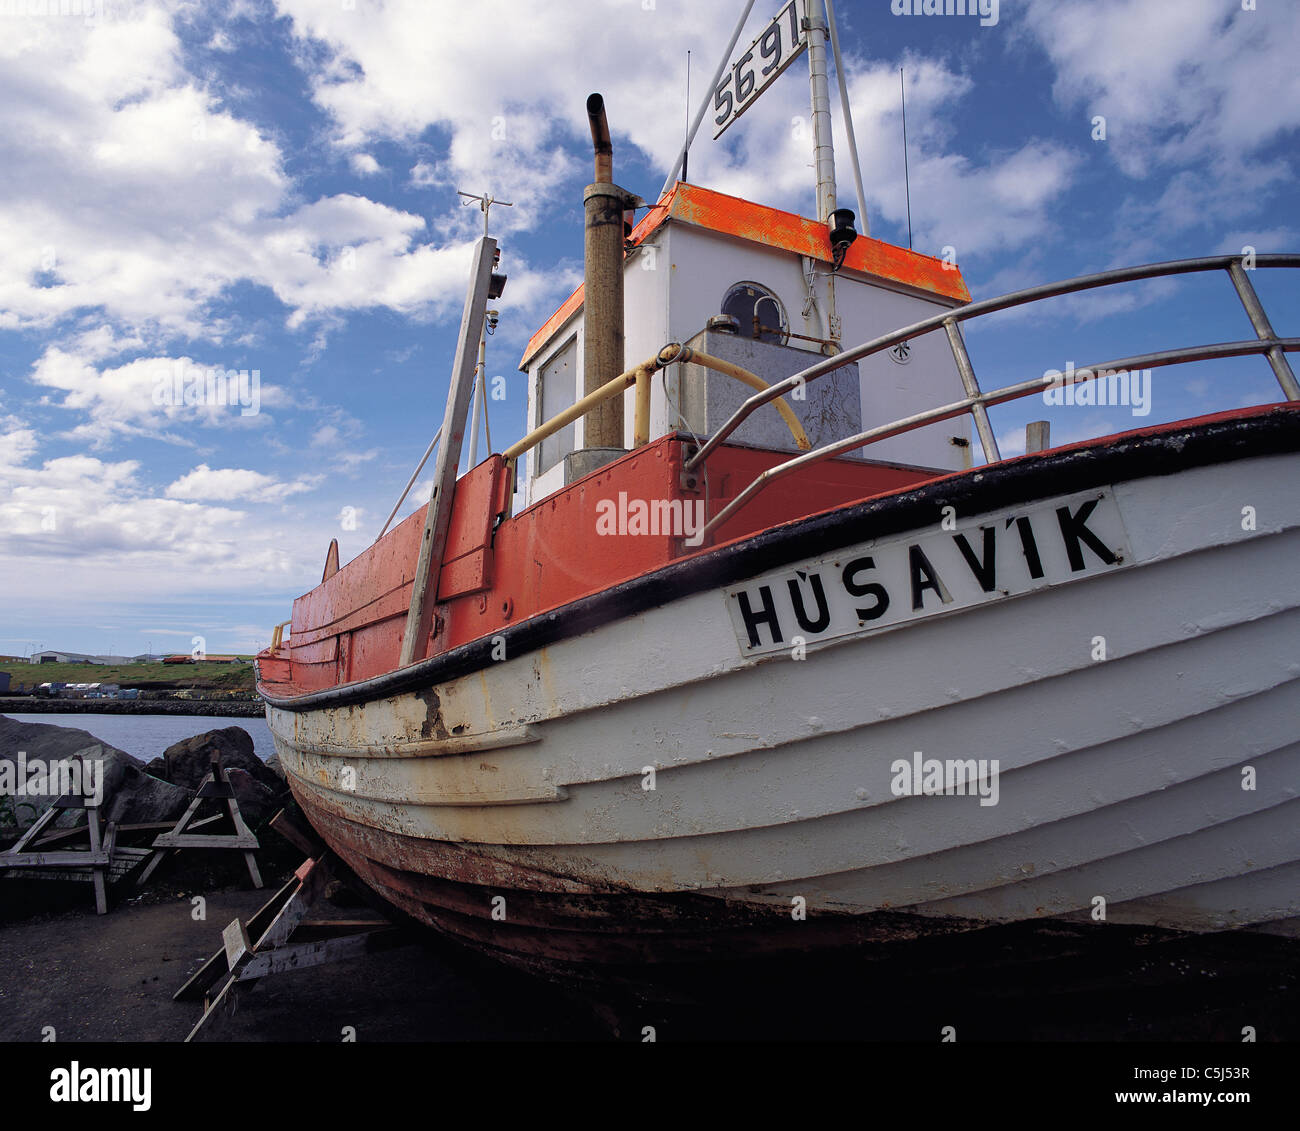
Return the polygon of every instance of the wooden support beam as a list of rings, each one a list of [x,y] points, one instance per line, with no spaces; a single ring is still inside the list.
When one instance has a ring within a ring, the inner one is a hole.
[[[224,964],[225,952],[224,946],[217,950],[191,978],[179,988],[173,996],[174,1001],[201,999],[212,986],[227,972]],[[299,886],[299,880],[294,876],[248,920],[247,929],[251,936],[260,937],[266,930],[282,906],[288,901]]]
[[[398,665],[402,667],[424,658],[431,629],[433,605],[448,533],[468,410],[476,373],[477,349],[483,330],[490,279],[497,246],[496,241],[484,235],[475,246],[474,261],[463,313],[433,478],[433,492],[428,506]]]
[[[108,909],[106,884],[116,838],[116,824],[110,824],[106,841],[102,839],[99,809],[96,802],[65,793],[53,802],[14,846],[0,854],[0,876],[29,875],[28,869],[54,869],[47,875],[33,878],[63,879],[81,872],[93,884],[97,914],[106,914]],[[84,809],[87,814],[87,825],[71,831],[88,833],[89,849],[71,849],[48,851],[29,850],[27,846],[59,815],[70,809]]]
[[[269,822],[268,827],[275,831],[291,844],[309,857],[317,857],[325,850],[325,844],[310,826],[305,827],[291,818],[283,808]]]
[[[153,841],[154,853],[137,881],[140,886],[146,883],[162,860],[165,850],[197,848],[243,850],[246,864],[254,887],[259,889],[264,886],[253,852],[261,846],[244,821],[235,795],[226,777],[218,755],[212,756],[212,771],[200,784],[195,796],[183,815],[170,831],[159,834]],[[208,799],[222,800],[235,830],[229,834],[196,834],[192,830],[221,816],[195,820],[199,808]]]
[[[324,920],[307,918],[310,909],[321,899],[336,870],[337,858],[327,849],[316,857],[307,859],[297,870],[294,878],[245,925],[236,919],[223,931],[223,945],[174,996],[174,1001],[205,995],[206,1011],[185,1040],[190,1041],[217,1039],[237,1007],[237,986],[276,974],[356,957],[412,942],[409,931],[382,920]],[[225,978],[215,995],[208,992]]]

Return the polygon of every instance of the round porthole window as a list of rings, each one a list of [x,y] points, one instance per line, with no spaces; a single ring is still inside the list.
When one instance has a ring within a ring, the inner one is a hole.
[[[784,344],[787,338],[788,326],[785,310],[779,299],[767,288],[752,282],[742,282],[734,285],[728,290],[722,304],[721,313],[735,318],[738,323],[740,336],[756,339],[776,344]]]

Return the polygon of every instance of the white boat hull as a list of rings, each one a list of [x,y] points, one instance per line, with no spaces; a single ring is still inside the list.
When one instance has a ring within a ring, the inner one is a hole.
[[[736,584],[695,593],[426,689],[307,711],[267,706],[270,729],[296,795],[325,838],[390,900],[428,923],[507,951],[547,954],[548,906],[568,925],[615,923],[618,895],[687,900],[692,924],[714,906],[786,927],[902,914],[912,921],[967,925],[1048,918],[1133,924],[1187,931],[1292,928],[1300,913],[1300,459],[1292,452],[1105,485],[1122,520],[1123,561],[1062,583],[992,594],[823,641],[748,656],[734,614]],[[899,761],[997,761],[996,795],[899,793]],[[938,512],[932,526],[901,534],[890,543],[917,544],[943,530]],[[835,554],[890,553],[884,539]],[[1009,530],[1013,507],[990,512]],[[625,931],[626,957],[644,957]],[[530,941],[505,941],[511,927]]]

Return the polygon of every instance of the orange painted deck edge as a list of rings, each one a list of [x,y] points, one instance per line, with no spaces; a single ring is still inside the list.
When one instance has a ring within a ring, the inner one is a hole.
[[[678,181],[672,190],[643,217],[631,234],[631,243],[640,243],[667,220],[672,219],[832,263],[829,235],[823,224],[798,215]],[[971,299],[959,269],[947,262],[862,235],[849,248],[844,267],[962,303]],[[581,284],[530,339],[518,366],[522,371],[554,334],[583,304],[583,288]]]

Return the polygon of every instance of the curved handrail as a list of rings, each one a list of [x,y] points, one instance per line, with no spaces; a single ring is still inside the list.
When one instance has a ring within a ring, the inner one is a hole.
[[[702,528],[701,536],[704,540],[771,482],[835,455],[965,413],[974,417],[988,464],[1001,460],[987,415],[987,407],[1044,390],[1046,378],[1023,381],[987,393],[980,390],[958,323],[986,314],[1105,285],[1210,270],[1227,270],[1256,332],[1256,339],[1165,350],[1082,367],[1059,377],[1059,384],[1074,384],[1093,378],[1099,372],[1153,368],[1199,360],[1259,354],[1267,356],[1286,400],[1300,401],[1300,387],[1284,354],[1300,350],[1300,338],[1277,338],[1238,256],[1218,256],[1167,262],[1113,270],[1027,289],[975,303],[931,317],[830,357],[746,400],[684,465],[684,473],[694,471],[752,412],[777,396],[846,365],[941,327],[946,331],[966,395],[963,399],[872,428],[790,459],[761,473]],[[1255,255],[1256,267],[1300,267],[1300,254]]]
[[[745,400],[685,465],[685,472],[694,471],[754,411],[771,400],[839,368],[929,332],[978,317],[1034,302],[1113,284],[1211,270],[1228,270],[1258,334],[1263,311],[1241,267],[1241,256],[1224,256],[1180,260],[1111,270],[1033,287],[958,307],[881,336],[827,358]],[[1300,254],[1269,254],[1254,256],[1255,267],[1300,267]],[[1300,399],[1300,386],[1291,389],[1278,377],[1289,400]]]

